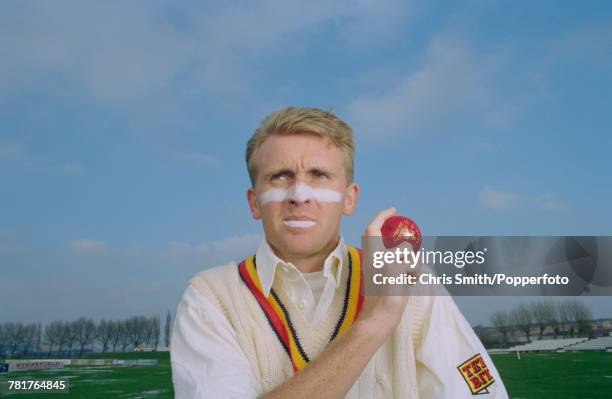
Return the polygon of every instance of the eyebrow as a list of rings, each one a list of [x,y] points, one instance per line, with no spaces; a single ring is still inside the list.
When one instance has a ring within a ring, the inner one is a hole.
[[[324,174],[331,177],[331,176],[335,175],[327,168],[318,166],[315,166],[308,168],[307,173],[312,174],[317,174],[319,173]]]
[[[281,167],[270,170],[268,173],[267,172],[264,176],[266,180],[275,175],[286,174],[291,174],[291,175],[295,174],[295,172],[289,168],[284,167]]]
[[[295,175],[295,171],[293,169],[286,167],[278,167],[272,169],[266,173],[263,178],[268,179],[273,176],[282,174]],[[330,169],[325,167],[319,166],[312,166],[307,169],[305,173],[312,174],[324,174],[330,177],[335,175]]]

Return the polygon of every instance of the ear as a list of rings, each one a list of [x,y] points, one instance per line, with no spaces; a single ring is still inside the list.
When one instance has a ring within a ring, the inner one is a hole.
[[[249,188],[246,193],[247,197],[247,199],[251,212],[253,219],[257,220],[261,219],[261,213],[257,199],[255,191],[253,188]]]
[[[343,214],[348,216],[352,214],[357,203],[359,196],[359,189],[360,191],[359,185],[355,183],[351,183],[346,189],[346,194],[344,198],[343,209]]]

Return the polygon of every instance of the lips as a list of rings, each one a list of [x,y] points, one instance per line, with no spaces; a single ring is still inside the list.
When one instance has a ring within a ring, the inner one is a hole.
[[[315,221],[305,220],[288,220],[283,222],[286,226],[290,227],[299,228],[306,228],[311,227],[315,225]]]
[[[284,220],[283,224],[289,227],[296,228],[308,228],[313,226],[317,223],[315,221],[309,218],[305,217],[295,216],[297,217],[290,217]]]

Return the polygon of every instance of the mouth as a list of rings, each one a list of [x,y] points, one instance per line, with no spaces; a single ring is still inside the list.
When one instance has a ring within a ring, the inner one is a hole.
[[[300,217],[297,217],[293,218],[288,218],[283,221],[283,224],[289,227],[296,228],[308,228],[313,226],[317,223],[315,221],[310,219]]]

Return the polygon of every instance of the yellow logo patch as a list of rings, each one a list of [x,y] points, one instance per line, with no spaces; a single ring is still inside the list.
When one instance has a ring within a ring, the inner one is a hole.
[[[477,354],[466,361],[457,367],[462,376],[468,385],[472,394],[488,393],[487,387],[494,383],[495,381],[490,372],[481,355]]]

